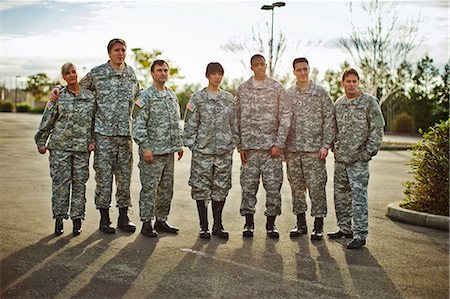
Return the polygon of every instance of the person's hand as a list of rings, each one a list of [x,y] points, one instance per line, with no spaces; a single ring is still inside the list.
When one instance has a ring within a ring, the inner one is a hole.
[[[153,155],[151,150],[144,150],[143,153],[143,158],[145,162],[150,163],[153,161]]]
[[[328,154],[328,149],[327,149],[323,147],[319,150],[319,154],[318,156],[320,160],[325,160]]]
[[[38,148],[39,153],[41,154],[45,154],[47,150],[47,147],[45,146]]]
[[[269,151],[271,157],[275,158],[279,156],[280,156],[281,153],[281,149],[278,147],[274,146],[270,149],[270,153]]]
[[[183,153],[184,153],[183,149],[180,149],[178,152],[178,161],[183,157]]]
[[[50,94],[50,99],[53,101],[57,101],[59,98],[59,92],[60,92],[59,88],[55,87],[56,88],[53,88]]]
[[[95,151],[95,144],[94,143],[90,143],[88,146],[88,151],[90,152]]]
[[[241,161],[244,165],[245,164],[248,162],[248,151],[242,150],[241,149],[240,154]]]

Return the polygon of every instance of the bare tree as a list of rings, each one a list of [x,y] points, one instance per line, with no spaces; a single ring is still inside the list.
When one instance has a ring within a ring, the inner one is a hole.
[[[401,73],[397,72],[402,63],[406,62],[417,45],[417,32],[420,21],[420,15],[417,19],[399,20],[399,2],[392,2],[373,0],[369,2],[361,2],[362,9],[368,16],[369,25],[365,28],[361,28],[354,22],[353,9],[352,3],[348,3],[351,17],[352,34],[348,37],[338,39],[338,46],[348,52],[356,65],[360,68],[366,84],[365,85],[367,92],[377,96],[380,100],[380,104],[384,103],[390,96],[403,89],[405,78],[400,77]]]

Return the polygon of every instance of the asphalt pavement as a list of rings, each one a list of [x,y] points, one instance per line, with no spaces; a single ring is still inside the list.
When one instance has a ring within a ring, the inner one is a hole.
[[[169,223],[181,228],[177,236],[165,234],[151,240],[139,233],[140,227],[138,203],[140,187],[136,153],[133,172],[131,220],[137,224],[138,230],[133,234],[118,232],[113,235],[105,235],[98,230],[99,215],[94,205],[94,173],[92,166],[87,191],[87,215],[81,235],[73,238],[71,221],[64,221],[66,232],[60,237],[53,236],[54,222],[51,213],[51,182],[49,174],[48,155],[38,155],[33,138],[41,115],[0,113],[0,214],[0,298],[449,298],[449,232],[397,222],[386,217],[387,204],[403,199],[403,182],[410,178],[408,163],[411,154],[406,151],[382,151],[372,160],[369,193],[369,235],[366,247],[355,251],[345,249],[348,240],[334,240],[311,241],[308,234],[297,239],[289,238],[289,230],[295,225],[289,186],[286,177],[282,189],[283,202],[282,213],[276,222],[280,235],[279,241],[265,237],[264,190],[260,186],[255,223],[255,237],[249,240],[242,238],[243,218],[239,216],[240,195],[238,154],[234,156],[233,185],[224,209],[224,226],[230,233],[230,240],[224,241],[214,238],[208,241],[198,238],[198,221],[195,203],[190,197],[190,189],[187,184],[190,164],[190,153],[187,149],[184,156],[175,166],[175,191]],[[325,231],[335,230],[336,222],[333,203],[333,155],[326,158],[329,178],[327,185],[328,203],[328,216],[325,220]],[[110,212],[115,226],[118,212],[114,206]],[[309,234],[314,220],[308,215]]]

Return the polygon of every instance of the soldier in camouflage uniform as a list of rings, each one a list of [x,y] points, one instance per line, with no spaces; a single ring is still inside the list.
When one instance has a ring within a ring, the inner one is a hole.
[[[200,223],[200,230],[199,237],[209,239],[210,235],[208,229],[207,206],[211,199],[214,219],[212,234],[220,238],[227,239],[229,235],[222,227],[222,212],[228,192],[231,187],[232,156],[238,136],[233,95],[219,88],[224,72],[223,66],[216,62],[207,64],[206,75],[209,82],[207,87],[193,94],[186,106],[184,132],[184,145],[192,151],[191,170],[189,184],[192,188],[191,193],[193,198],[196,202]]]
[[[254,76],[238,87],[236,101],[237,120],[239,131],[239,138],[237,147],[242,161],[240,181],[242,190],[242,198],[240,212],[246,219],[243,233],[244,237],[253,237],[255,207],[257,200],[256,196],[261,177],[266,193],[266,212],[267,220],[266,227],[267,235],[272,238],[278,238],[279,234],[275,226],[276,216],[281,214],[281,196],[280,191],[283,179],[283,175],[281,151],[285,146],[286,138],[288,134],[291,118],[289,103],[286,91],[280,83],[266,76],[266,66],[265,59],[262,55],[256,54],[251,59],[251,66]]]
[[[183,157],[182,142],[182,132],[179,124],[180,116],[179,102],[175,93],[164,85],[168,78],[169,65],[163,60],[155,60],[151,66],[151,74],[154,80],[152,86],[140,93],[134,107],[132,128],[133,138],[139,146],[140,161],[138,165],[140,170],[141,188],[139,204],[140,208],[140,217],[143,224],[141,233],[148,237],[157,237],[157,231],[163,231],[174,234],[178,233],[178,228],[170,226],[166,221],[168,216],[173,195],[174,165],[174,153],[178,151],[178,161]],[[156,215],[156,220],[153,228],[152,219]]]
[[[359,81],[359,75],[355,69],[346,69],[343,74],[341,83],[346,93],[335,102],[337,127],[337,134],[334,147],[335,159],[334,196],[338,230],[327,235],[331,238],[353,237],[352,241],[347,245],[347,249],[358,249],[365,245],[368,232],[368,202],[369,162],[373,156],[377,154],[382,142],[384,121],[378,99],[358,89]]]
[[[323,236],[323,219],[327,213],[326,190],[327,174],[325,160],[332,145],[336,131],[334,105],[326,90],[322,87],[310,81],[309,76],[310,69],[308,60],[304,58],[296,58],[293,62],[294,74],[297,79],[296,85],[287,90],[292,106],[292,119],[290,131],[286,142],[287,150],[287,174],[292,190],[293,212],[297,217],[297,225],[290,233],[291,238],[307,233],[305,212],[307,211],[306,194],[307,189],[311,200],[311,216],[315,217],[314,228],[311,236],[311,240],[320,240]]]
[[[109,214],[109,210],[111,202],[113,176],[115,176],[116,186],[116,200],[119,211],[118,228],[128,232],[135,232],[135,226],[128,218],[128,209],[131,205],[130,189],[132,166],[132,142],[130,129],[132,108],[136,97],[139,91],[139,86],[133,69],[125,63],[126,51],[126,42],[121,39],[114,39],[109,42],[107,47],[110,60],[104,64],[98,66],[93,69],[81,80],[80,85],[94,92],[96,99],[95,128],[95,137],[96,149],[94,159],[95,178],[96,180],[95,201],[97,209],[99,209],[101,217],[99,229],[108,234],[115,233],[115,229],[111,225]]]
[[[81,231],[81,220],[85,219],[86,185],[89,175],[89,160],[90,152],[96,147],[93,143],[94,107],[95,100],[94,95],[91,91],[80,87],[77,80],[78,76],[74,65],[69,62],[62,65],[61,74],[68,85],[60,91],[59,101],[55,103],[49,101],[46,105],[39,128],[34,138],[39,152],[44,155],[49,149],[50,172],[52,180],[52,209],[55,222],[55,234],[60,236],[63,232],[63,219],[67,219],[70,205],[70,216],[73,222],[73,235],[79,235]]]

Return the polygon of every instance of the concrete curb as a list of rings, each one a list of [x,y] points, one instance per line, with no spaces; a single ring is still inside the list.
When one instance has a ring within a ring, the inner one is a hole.
[[[402,202],[398,202],[390,203],[387,210],[387,216],[392,219],[420,226],[423,226],[440,230],[449,231],[450,217],[443,216],[437,215],[405,209],[398,205]]]

